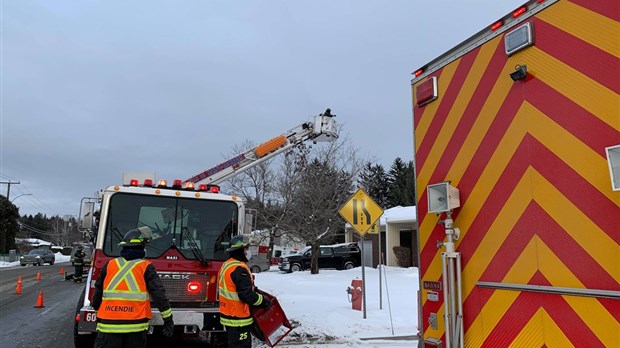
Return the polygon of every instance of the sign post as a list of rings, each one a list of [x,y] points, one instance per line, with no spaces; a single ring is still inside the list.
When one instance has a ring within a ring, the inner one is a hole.
[[[363,189],[359,188],[345,204],[339,209],[339,214],[360,234],[362,243],[362,252],[361,259],[362,271],[363,317],[365,320],[367,311],[366,310],[365,271],[364,258],[365,260],[364,249],[364,236],[378,220],[383,213],[383,209],[374,202],[366,193]]]

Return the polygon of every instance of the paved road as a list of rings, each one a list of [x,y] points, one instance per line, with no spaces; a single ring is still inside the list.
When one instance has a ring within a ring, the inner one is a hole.
[[[0,347],[5,348],[73,347],[73,333],[75,313],[79,298],[84,288],[84,284],[64,280],[64,274],[59,274],[61,268],[72,274],[73,269],[70,263],[64,262],[53,265],[0,268]],[[169,339],[154,335],[149,337],[149,347],[209,347],[204,336],[182,340],[176,339]],[[44,308],[34,308],[41,290],[43,291]],[[22,276],[22,294],[15,294],[18,276]],[[36,280],[36,274],[40,273],[40,281]]]

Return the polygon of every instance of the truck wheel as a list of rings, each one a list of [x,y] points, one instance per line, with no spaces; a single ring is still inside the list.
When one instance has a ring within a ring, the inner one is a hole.
[[[251,270],[252,273],[259,273],[261,272],[261,268],[258,266],[252,266],[250,270]]]
[[[291,265],[291,271],[294,272],[302,271],[301,265],[297,263],[295,263]]]
[[[211,332],[209,335],[209,341],[210,347],[215,348],[224,348],[228,347],[228,343],[227,334],[226,332]]]
[[[349,261],[345,262],[343,269],[347,270],[351,269],[355,267],[354,263],[352,261]]]
[[[78,322],[74,320],[74,344],[75,348],[92,348],[94,345],[96,334],[94,333],[90,334],[78,335]],[[75,315],[79,314],[82,307],[85,296],[85,289],[81,295],[78,302],[76,309]]]

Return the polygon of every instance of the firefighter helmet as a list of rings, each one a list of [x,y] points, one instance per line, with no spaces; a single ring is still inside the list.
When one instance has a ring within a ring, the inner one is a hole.
[[[232,251],[245,248],[249,246],[249,239],[247,235],[239,235],[232,237],[230,241],[229,246],[226,250],[226,252],[232,252]]]
[[[136,229],[129,230],[125,235],[122,241],[118,245],[123,247],[136,246],[144,246],[150,241],[152,234],[152,230],[148,227],[144,226]]]

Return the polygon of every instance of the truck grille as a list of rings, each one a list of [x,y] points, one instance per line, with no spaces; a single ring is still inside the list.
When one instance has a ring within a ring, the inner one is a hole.
[[[206,301],[208,300],[212,301],[215,299],[207,299],[208,284],[209,276],[208,274],[187,273],[174,273],[160,272],[159,275],[166,290],[167,296],[170,302],[185,303],[193,303]],[[200,285],[199,290],[194,292],[189,292],[188,285],[191,283],[196,283]]]

